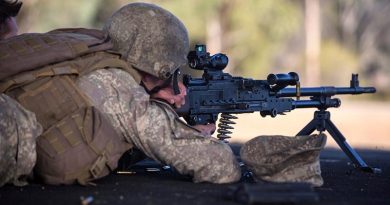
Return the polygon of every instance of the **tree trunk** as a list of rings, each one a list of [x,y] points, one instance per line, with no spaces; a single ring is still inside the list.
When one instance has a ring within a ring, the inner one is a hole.
[[[321,39],[320,13],[319,6],[320,3],[319,0],[305,0],[305,15],[306,49],[305,80],[304,85],[308,85],[312,86],[320,84],[320,64],[319,60]]]

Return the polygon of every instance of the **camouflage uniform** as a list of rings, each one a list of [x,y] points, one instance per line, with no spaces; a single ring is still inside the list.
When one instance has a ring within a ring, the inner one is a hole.
[[[202,182],[225,183],[234,182],[239,180],[241,176],[239,166],[230,148],[225,144],[212,137],[203,135],[198,131],[190,127],[181,121],[169,105],[155,101],[150,101],[149,95],[145,92],[144,88],[139,85],[130,74],[122,70],[113,68],[98,70],[80,78],[77,84],[90,98],[93,104],[101,111],[107,115],[114,126],[128,142],[132,143],[149,157],[164,164],[173,166],[179,173],[192,175],[194,182]]]
[[[241,175],[239,166],[230,148],[225,144],[209,136],[204,136],[198,131],[182,122],[168,104],[151,100],[144,88],[140,86],[140,78],[135,74],[131,74],[119,69],[112,68],[94,71],[78,79],[77,83],[80,88],[91,100],[92,104],[108,116],[113,125],[127,141],[142,151],[149,157],[164,164],[173,166],[179,173],[193,176],[193,181],[198,182],[228,183],[238,181]],[[104,28],[110,37],[114,45],[114,50],[120,53],[129,66],[143,72],[163,80],[171,79],[176,69],[187,62],[186,56],[189,49],[188,35],[185,27],[173,14],[155,5],[143,3],[132,3],[121,8],[108,20]]]
[[[34,114],[26,110],[15,101],[4,94],[0,94],[0,187],[7,183],[12,183],[19,186],[26,185],[26,177],[31,173],[36,161],[36,152],[35,141],[42,131],[41,125],[37,122]]]

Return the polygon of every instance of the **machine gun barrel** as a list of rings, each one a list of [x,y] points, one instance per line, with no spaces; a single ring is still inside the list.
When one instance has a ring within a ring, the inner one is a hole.
[[[376,91],[377,90],[373,87],[360,87],[356,88],[346,87],[333,87],[331,86],[327,87],[323,86],[325,87],[311,87],[301,88],[300,91],[300,96],[330,96],[346,94],[356,94],[371,93],[375,93]],[[297,96],[296,88],[284,88],[275,94],[279,97],[293,97]]]
[[[375,93],[376,89],[373,87],[360,87],[359,85],[358,74],[352,74],[352,78],[350,82],[350,87],[335,87],[331,86],[315,87],[310,87],[300,88],[298,94],[296,88],[285,88],[280,90],[276,92],[276,96],[279,97],[285,97],[306,96],[316,97],[323,96],[329,96],[351,94],[353,95],[367,93]]]

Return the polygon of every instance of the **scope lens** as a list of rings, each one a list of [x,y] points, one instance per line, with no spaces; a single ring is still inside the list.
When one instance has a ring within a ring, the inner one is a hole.
[[[206,46],[204,45],[197,45],[196,48],[198,52],[205,52],[206,48]]]

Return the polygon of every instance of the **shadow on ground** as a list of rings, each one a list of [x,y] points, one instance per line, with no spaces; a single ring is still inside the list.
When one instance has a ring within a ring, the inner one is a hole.
[[[229,197],[230,192],[246,182],[224,185],[217,185],[205,183],[194,184],[189,177],[180,175],[170,169],[166,169],[152,161],[144,161],[132,167],[132,172],[121,174],[113,174],[96,182],[97,186],[84,187],[79,185],[65,186],[49,186],[34,183],[24,187],[7,186],[0,188],[0,204],[53,204],[57,205],[68,204],[81,204],[81,197],[93,199],[90,205],[99,204],[172,204],[240,204]],[[390,204],[390,151],[370,150],[357,150],[368,164],[382,169],[382,174],[374,174],[364,173],[354,169],[347,158],[341,151],[334,149],[326,149],[321,155],[322,176],[325,182],[324,187],[313,189],[319,196],[318,204]],[[233,149],[237,154],[240,145],[232,145]]]

